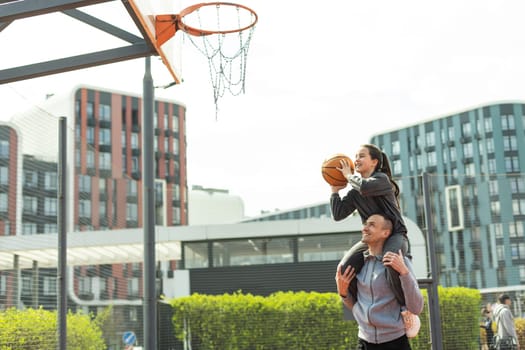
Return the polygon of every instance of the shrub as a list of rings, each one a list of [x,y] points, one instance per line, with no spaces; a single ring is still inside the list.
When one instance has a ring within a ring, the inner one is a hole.
[[[35,309],[19,310],[12,308],[0,313],[0,350],[38,349],[43,350],[56,350],[58,343],[57,318],[57,311],[48,311],[41,309]],[[67,350],[95,350],[106,349],[100,328],[92,322],[90,316],[80,313],[68,313],[67,318]]]

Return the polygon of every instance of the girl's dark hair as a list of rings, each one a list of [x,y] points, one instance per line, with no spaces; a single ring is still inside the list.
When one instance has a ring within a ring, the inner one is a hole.
[[[400,191],[399,187],[392,177],[392,173],[388,158],[386,154],[382,151],[376,145],[370,144],[365,144],[361,147],[366,147],[369,151],[372,160],[377,158],[378,162],[376,166],[375,171],[379,171],[386,174],[392,184],[394,191],[395,197],[398,199]]]

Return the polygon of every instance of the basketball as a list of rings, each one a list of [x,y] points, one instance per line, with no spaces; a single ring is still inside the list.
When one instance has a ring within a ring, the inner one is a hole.
[[[340,160],[344,159],[348,162],[353,174],[354,170],[354,164],[352,160],[347,156],[343,154],[336,154],[323,161],[322,166],[322,175],[325,181],[329,184],[333,186],[343,186],[347,184],[347,179],[343,175],[337,168],[341,168]]]

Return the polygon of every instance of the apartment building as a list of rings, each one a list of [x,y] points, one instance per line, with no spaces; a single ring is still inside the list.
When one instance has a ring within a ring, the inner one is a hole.
[[[431,207],[431,221],[436,243],[435,252],[439,269],[440,283],[444,286],[463,286],[481,289],[523,285],[525,280],[525,103],[518,100],[487,104],[380,133],[372,137],[371,142],[380,146],[389,157],[394,175],[401,187],[401,202],[404,215],[412,219],[423,229],[427,226],[424,209],[424,192],[422,174],[426,173],[430,181],[428,194]]]

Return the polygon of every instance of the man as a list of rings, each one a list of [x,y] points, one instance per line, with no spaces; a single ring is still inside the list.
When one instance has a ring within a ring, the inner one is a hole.
[[[496,349],[501,350],[509,350],[520,349],[512,313],[510,307],[512,301],[509,295],[505,294],[501,294],[498,298],[498,302],[493,310],[493,316],[497,326]]]
[[[403,256],[401,252],[397,253],[388,252],[383,256],[383,244],[392,232],[392,221],[382,214],[372,214],[366,221],[362,230],[362,242],[368,246],[368,250],[364,252],[365,263],[360,272],[356,275],[354,268],[349,266],[341,272],[342,265],[337,266],[336,278],[337,289],[346,307],[351,310],[358,324],[359,349],[376,350],[411,350],[401,312],[401,306],[391,288],[386,276],[386,267],[391,267],[399,273],[407,310],[416,315],[421,313],[424,301],[409,259]],[[348,292],[348,287],[353,278],[357,278],[357,302]]]

